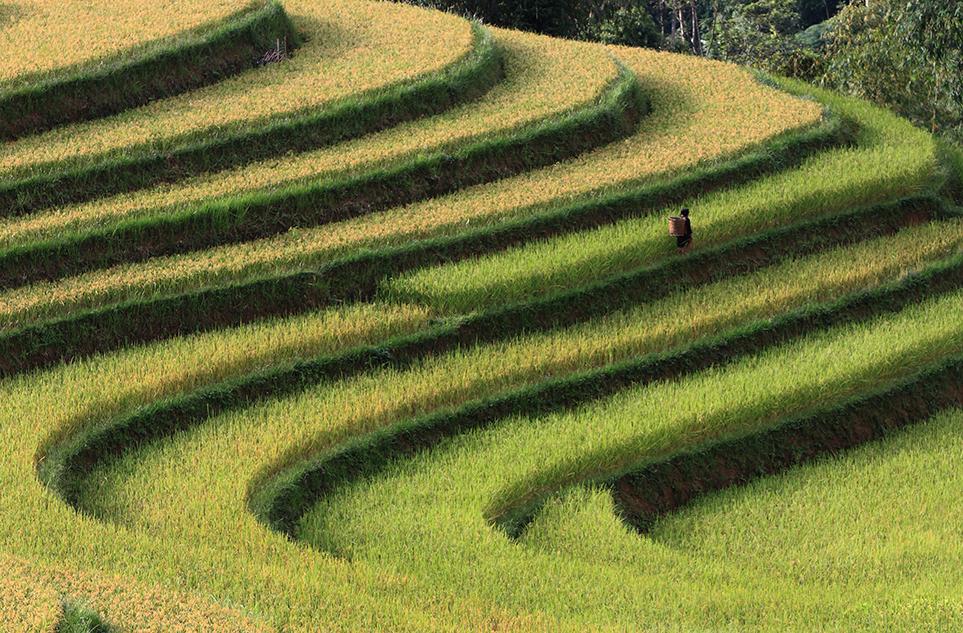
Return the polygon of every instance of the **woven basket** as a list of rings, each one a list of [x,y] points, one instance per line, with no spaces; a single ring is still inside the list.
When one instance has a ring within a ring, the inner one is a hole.
[[[669,217],[669,235],[673,237],[681,237],[686,235],[686,227],[685,218],[681,217]]]

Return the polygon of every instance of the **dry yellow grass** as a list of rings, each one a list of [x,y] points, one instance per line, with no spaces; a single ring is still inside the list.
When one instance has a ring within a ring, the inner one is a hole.
[[[441,115],[401,125],[386,131],[315,151],[260,162],[236,169],[87,203],[49,211],[24,218],[13,218],[0,223],[0,245],[10,245],[57,234],[66,230],[99,226],[124,218],[163,215],[165,210],[203,202],[212,198],[234,196],[240,193],[266,189],[308,178],[330,178],[394,160],[460,144],[482,135],[498,133],[568,111],[592,101],[617,74],[616,66],[600,47],[516,32],[495,30],[495,36],[505,55],[506,79],[479,100],[451,110]]]
[[[565,163],[435,199],[341,223],[290,232],[274,238],[100,271],[61,281],[0,294],[0,321],[15,324],[50,310],[56,313],[113,299],[225,282],[249,275],[309,268],[348,250],[381,245],[462,230],[467,224],[492,222],[507,217],[516,217],[521,209],[570,200],[593,192],[613,189],[742,150],[788,130],[816,123],[822,114],[819,104],[800,100],[757,83],[746,70],[718,62],[637,49],[611,49],[636,73],[653,102],[653,111],[634,136]],[[39,238],[152,204],[175,204],[200,198],[213,192],[208,184],[137,194],[0,224],[0,244],[15,244]],[[536,87],[545,91],[559,75],[531,66],[528,72],[545,77]],[[497,40],[511,43],[537,40],[500,31]],[[404,140],[405,130],[414,125],[378,137]],[[588,72],[598,72],[596,63],[582,62]],[[233,175],[223,186],[241,186]],[[538,49],[554,40],[538,39]],[[364,140],[343,149],[354,151]],[[542,62],[549,49],[535,57]],[[256,173],[268,165],[241,173]],[[316,155],[334,156],[331,150]],[[572,88],[566,80],[563,90]]]
[[[201,3],[190,0],[70,0],[6,0],[0,4],[0,91],[29,80],[26,76],[47,73],[119,53],[136,46],[183,32],[226,17],[250,4],[250,0],[207,0]]]
[[[0,554],[0,630],[4,631],[30,633],[54,633],[62,613],[61,603],[57,592],[26,565],[17,559]]]
[[[54,633],[62,614],[64,602],[79,604],[94,612],[118,631],[194,633],[199,632],[265,633],[273,629],[254,621],[237,611],[222,606],[210,604],[195,596],[188,596],[155,586],[143,585],[128,578],[112,577],[86,571],[69,570],[58,565],[48,566],[29,563],[14,557],[0,554],[0,631],[15,633]]]
[[[325,105],[357,93],[383,87],[426,73],[440,70],[470,51],[473,40],[471,25],[460,17],[399,4],[362,0],[287,0],[283,5],[297,27],[310,38],[289,61],[253,70],[211,86],[104,119],[68,126],[1,146],[0,151],[0,172],[22,171],[30,166],[103,153],[135,145],[156,144],[162,147],[165,140],[214,128],[230,127],[251,121],[282,116]],[[206,3],[168,0],[157,4],[171,11],[178,4],[202,8]],[[121,4],[130,15],[138,15],[128,5],[153,6],[140,0],[127,0]]]

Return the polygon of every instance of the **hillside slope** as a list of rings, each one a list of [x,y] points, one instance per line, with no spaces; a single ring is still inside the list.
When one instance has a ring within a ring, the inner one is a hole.
[[[0,397],[0,628],[50,632],[99,623],[129,631],[504,630],[929,630],[960,627],[960,536],[951,495],[963,385],[963,155],[898,117],[858,100],[701,58],[569,41],[485,27],[451,15],[371,0],[285,1],[281,4],[198,3],[176,0],[182,22],[128,24],[143,0],[127,0],[96,16],[76,2],[57,5],[61,23],[90,24],[91,51],[71,64],[107,56],[137,64],[148,42],[190,43],[198,24],[267,7],[293,29],[290,56],[206,79],[98,114],[32,127],[30,110],[10,120],[20,132],[0,145]],[[2,70],[23,89],[58,92],[51,57]],[[679,253],[665,223],[681,207],[691,208],[695,245]],[[31,28],[31,2],[0,3],[0,34]]]

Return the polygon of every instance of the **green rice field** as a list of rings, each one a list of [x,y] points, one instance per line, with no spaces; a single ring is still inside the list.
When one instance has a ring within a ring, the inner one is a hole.
[[[963,519],[960,515],[963,401],[963,151],[869,102],[702,57],[568,40],[493,27],[448,13],[376,0],[125,1],[99,9],[85,2],[0,1],[0,48],[46,29],[63,43],[0,61],[0,584],[0,632],[119,631],[951,631],[963,628]],[[680,251],[666,224],[683,207],[692,210],[693,246]]]

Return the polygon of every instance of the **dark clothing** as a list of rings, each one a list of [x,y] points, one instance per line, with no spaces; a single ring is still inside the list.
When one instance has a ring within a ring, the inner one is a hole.
[[[685,219],[685,228],[684,235],[680,236],[677,236],[677,247],[681,249],[687,247],[692,240],[692,230],[690,221],[687,216]]]

